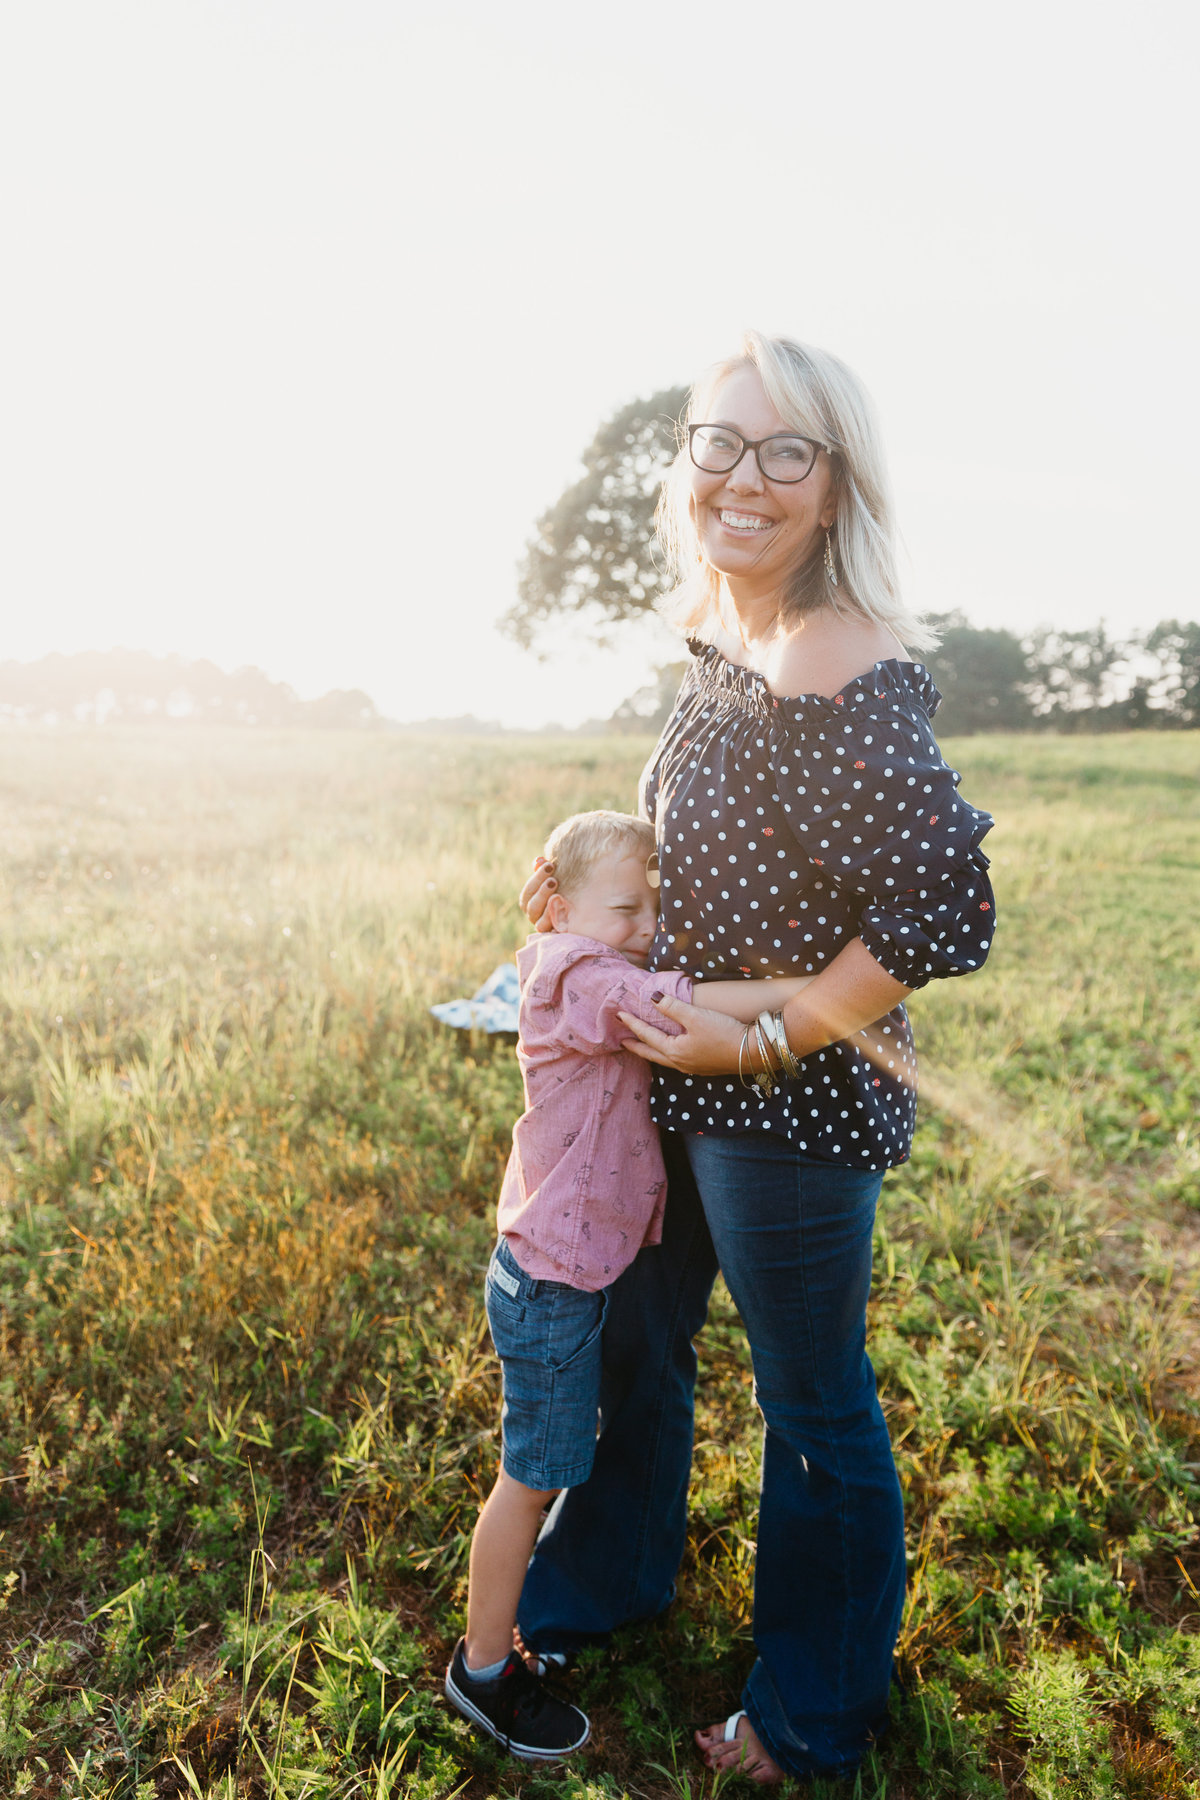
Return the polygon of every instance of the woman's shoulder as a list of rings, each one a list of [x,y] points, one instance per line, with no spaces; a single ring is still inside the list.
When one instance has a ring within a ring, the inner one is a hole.
[[[914,666],[905,649],[890,630],[872,620],[847,619],[825,611],[804,621],[802,627],[781,640],[766,675],[771,692],[781,700],[807,697],[833,699],[851,683],[868,675],[881,662],[912,670]]]

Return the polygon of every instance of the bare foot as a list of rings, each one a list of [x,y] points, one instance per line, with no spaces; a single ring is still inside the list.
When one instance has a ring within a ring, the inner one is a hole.
[[[706,1766],[723,1774],[738,1773],[760,1785],[776,1785],[786,1780],[786,1774],[773,1760],[763,1747],[744,1712],[733,1715],[730,1720],[695,1733],[695,1740],[703,1755]],[[733,1735],[729,1735],[729,1727],[733,1725]]]
[[[550,1653],[542,1654],[529,1650],[524,1643],[518,1627],[514,1625],[513,1636],[513,1647],[531,1673],[539,1678],[561,1674],[569,1667],[570,1658],[561,1653]]]

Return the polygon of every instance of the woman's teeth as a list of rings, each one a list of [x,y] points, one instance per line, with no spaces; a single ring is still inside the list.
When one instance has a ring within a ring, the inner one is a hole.
[[[770,528],[773,521],[757,516],[722,510],[718,515],[723,526],[731,529],[744,530],[762,530]]]

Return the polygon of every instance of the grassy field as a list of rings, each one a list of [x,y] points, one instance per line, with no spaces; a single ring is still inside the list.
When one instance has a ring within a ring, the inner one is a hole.
[[[510,1046],[460,1038],[429,1019],[429,1002],[467,992],[519,941],[512,895],[547,827],[579,806],[630,804],[645,743],[462,740],[175,730],[0,735],[5,901],[0,918],[0,1639],[0,1793],[16,1796],[369,1796],[707,1800],[714,1789],[690,1747],[690,1729],[731,1709],[748,1665],[758,1435],[743,1338],[722,1296],[705,1331],[690,1540],[677,1606],[661,1625],[584,1661],[571,1684],[594,1721],[593,1743],[569,1770],[530,1771],[481,1745],[440,1700],[440,1671],[462,1623],[468,1533],[497,1461],[497,1381],[479,1301],[497,1187],[520,1086]],[[878,1229],[872,1346],[909,1512],[910,1585],[892,1733],[853,1786],[808,1791],[903,1800],[1200,1795],[1200,1422],[1194,1305],[1200,1261],[1199,740],[1193,733],[1092,739],[975,739],[955,745],[970,799],[991,809],[1001,935],[982,975],[932,988],[913,1003],[925,1077],[913,1162],[887,1178]]]

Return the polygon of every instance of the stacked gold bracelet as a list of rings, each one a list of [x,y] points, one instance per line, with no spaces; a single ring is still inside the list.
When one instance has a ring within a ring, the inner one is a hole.
[[[788,1039],[782,1009],[773,1013],[765,1011],[758,1016],[756,1025],[762,1036],[775,1052],[783,1075],[790,1079],[796,1079],[801,1073],[800,1063],[792,1050]]]
[[[739,1047],[738,1072],[740,1084],[747,1090],[757,1089],[764,1099],[768,1099],[773,1095],[776,1082],[760,1027],[757,1022],[746,1026]],[[755,1032],[755,1045],[762,1068],[756,1073],[751,1063],[750,1069],[750,1079],[747,1080],[743,1065],[748,1053],[750,1033]]]
[[[790,1046],[781,1010],[773,1013],[765,1009],[745,1030],[739,1046],[738,1069],[739,1081],[745,1089],[757,1088],[765,1099],[773,1095],[780,1074],[789,1079],[795,1079],[801,1074],[801,1066]],[[747,1059],[752,1031],[757,1057],[762,1069],[756,1073],[751,1059],[749,1081],[743,1066]],[[778,1065],[778,1071],[773,1065],[773,1057]]]

